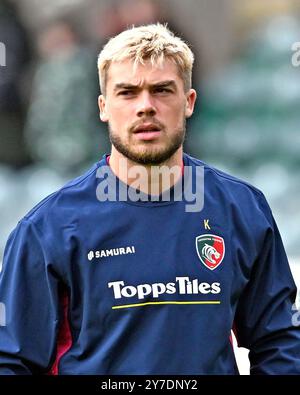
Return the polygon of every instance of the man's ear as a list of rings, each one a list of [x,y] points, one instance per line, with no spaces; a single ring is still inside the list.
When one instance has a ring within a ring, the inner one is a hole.
[[[102,95],[101,94],[98,98],[98,104],[100,112],[100,117],[101,121],[106,122],[108,121],[108,117],[106,113],[106,101],[104,96]]]
[[[195,90],[191,88],[187,94],[186,99],[186,105],[185,114],[186,118],[188,118],[193,114],[195,102],[197,97],[197,94]]]

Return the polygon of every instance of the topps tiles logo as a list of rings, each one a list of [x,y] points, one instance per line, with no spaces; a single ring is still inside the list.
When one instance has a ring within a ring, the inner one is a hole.
[[[153,298],[157,298],[161,295],[166,294],[173,295],[171,294],[190,295],[196,295],[201,294],[205,295],[210,294],[219,294],[221,291],[220,282],[215,282],[211,284],[205,282],[201,282],[197,279],[190,280],[190,277],[176,277],[175,282],[163,283],[156,283],[150,284],[146,283],[135,286],[131,285],[125,285],[124,281],[116,281],[108,283],[108,288],[112,288],[115,299],[129,298],[136,297],[140,300],[144,300],[145,296],[150,296]]]

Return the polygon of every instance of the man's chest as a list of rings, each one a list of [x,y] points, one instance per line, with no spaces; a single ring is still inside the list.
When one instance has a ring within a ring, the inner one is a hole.
[[[233,295],[238,295],[247,280],[242,260],[238,253],[242,244],[232,228],[227,226],[222,219],[212,215],[198,214],[193,213],[185,215],[171,214],[161,209],[160,216],[150,210],[143,217],[126,216],[108,217],[81,241],[76,264],[76,277],[72,276],[72,284],[78,293],[83,293],[83,297],[91,297],[106,308],[113,309],[127,308],[128,305],[149,304],[215,304],[229,303]]]

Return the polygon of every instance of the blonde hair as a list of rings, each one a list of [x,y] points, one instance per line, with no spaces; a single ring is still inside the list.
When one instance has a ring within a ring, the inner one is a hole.
[[[132,59],[135,67],[139,64],[144,64],[144,60],[150,60],[152,65],[162,65],[165,59],[171,59],[177,66],[184,83],[184,87],[186,91],[191,88],[192,70],[194,59],[193,53],[187,44],[180,38],[176,36],[164,25],[158,23],[137,27],[133,27],[122,32],[109,40],[100,53],[98,59],[98,66],[101,92],[105,94],[106,88],[107,72],[112,62],[120,62],[128,59]]]

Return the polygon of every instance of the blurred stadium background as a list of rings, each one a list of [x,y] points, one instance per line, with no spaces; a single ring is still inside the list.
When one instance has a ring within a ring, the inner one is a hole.
[[[96,65],[97,55],[106,40],[128,26],[159,21],[168,23],[169,27],[188,41],[196,55],[194,86],[198,91],[198,100],[195,115],[189,120],[186,151],[223,170],[244,179],[263,190],[269,202],[280,230],[297,284],[300,284],[300,68],[292,65],[292,44],[300,41],[300,2],[294,0],[57,0],[0,0],[0,41],[6,46],[6,66],[0,66],[0,262],[8,235],[22,216],[40,200],[86,169],[109,149],[106,127],[99,120],[97,107],[98,85]],[[248,366],[244,354],[238,353],[241,372],[247,374]]]

